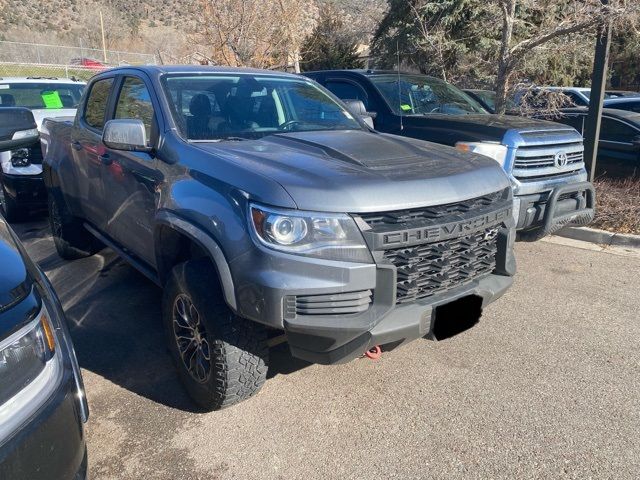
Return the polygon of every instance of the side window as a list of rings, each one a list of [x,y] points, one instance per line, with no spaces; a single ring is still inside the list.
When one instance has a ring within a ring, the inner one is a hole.
[[[587,102],[585,102],[583,98],[576,93],[571,91],[566,91],[568,92],[564,92],[569,98],[572,104],[574,104],[577,106],[587,106]]]
[[[100,130],[104,127],[105,119],[105,114],[110,93],[113,82],[113,78],[109,78],[97,81],[92,87],[86,102],[84,117],[85,122],[92,127]]]
[[[605,140],[618,142],[631,143],[632,139],[640,133],[631,127],[619,121],[609,118],[603,117],[602,119],[600,139]]]
[[[151,133],[151,129],[154,119],[154,111],[148,90],[142,80],[134,77],[126,77],[121,88],[116,106],[115,119],[138,119],[143,122],[146,130],[147,139],[150,139]]]
[[[584,136],[584,124],[585,116],[581,115],[563,115],[559,120],[560,122],[568,125],[574,128]]]
[[[345,100],[347,99],[352,100],[360,100],[364,103],[366,108],[369,109],[367,94],[364,92],[362,88],[350,82],[335,80],[330,80],[325,83],[325,87],[340,99]]]

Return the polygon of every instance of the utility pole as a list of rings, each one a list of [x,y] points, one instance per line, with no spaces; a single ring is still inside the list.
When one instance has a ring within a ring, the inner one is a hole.
[[[103,54],[105,65],[107,62],[107,58],[106,47],[105,36],[103,18],[102,11],[100,11],[100,18],[101,30],[102,38]]]
[[[589,108],[588,116],[585,124],[584,141],[585,150],[584,155],[585,162],[589,171],[589,180],[593,181],[595,177],[596,165],[600,131],[602,111],[607,77],[607,71],[612,32],[610,20],[606,20],[599,25],[598,30],[595,52],[594,65],[591,86]],[[609,0],[601,0],[603,9],[608,7]]]

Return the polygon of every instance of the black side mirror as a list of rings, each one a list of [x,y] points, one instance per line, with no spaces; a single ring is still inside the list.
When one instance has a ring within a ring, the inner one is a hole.
[[[0,107],[0,151],[7,151],[30,146],[39,140],[39,134],[33,114],[29,109],[21,107]]]
[[[361,100],[351,99],[346,99],[342,101],[346,104],[349,111],[354,114],[362,118],[365,123],[372,128],[374,128],[373,121],[377,116],[377,112],[368,112],[364,104]]]

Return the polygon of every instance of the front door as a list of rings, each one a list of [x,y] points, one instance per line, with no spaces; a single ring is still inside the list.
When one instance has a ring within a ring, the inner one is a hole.
[[[121,151],[106,148],[107,161],[102,171],[103,183],[107,200],[107,217],[105,225],[105,233],[117,242],[126,245],[128,251],[151,266],[155,266],[155,259],[153,253],[153,227],[156,208],[159,198],[159,186],[162,179],[157,167],[158,160],[150,153]],[[113,118],[118,119],[141,119],[145,125],[148,142],[152,145],[158,130],[154,106],[148,88],[142,78],[135,76],[125,76],[119,79]]]

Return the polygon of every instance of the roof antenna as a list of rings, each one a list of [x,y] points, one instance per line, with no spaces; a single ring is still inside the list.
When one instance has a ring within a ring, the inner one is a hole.
[[[402,132],[404,128],[403,123],[403,114],[401,94],[400,71],[400,61],[399,44],[399,40],[397,37],[396,42],[397,70],[398,93],[398,97],[400,112],[400,131]]]

